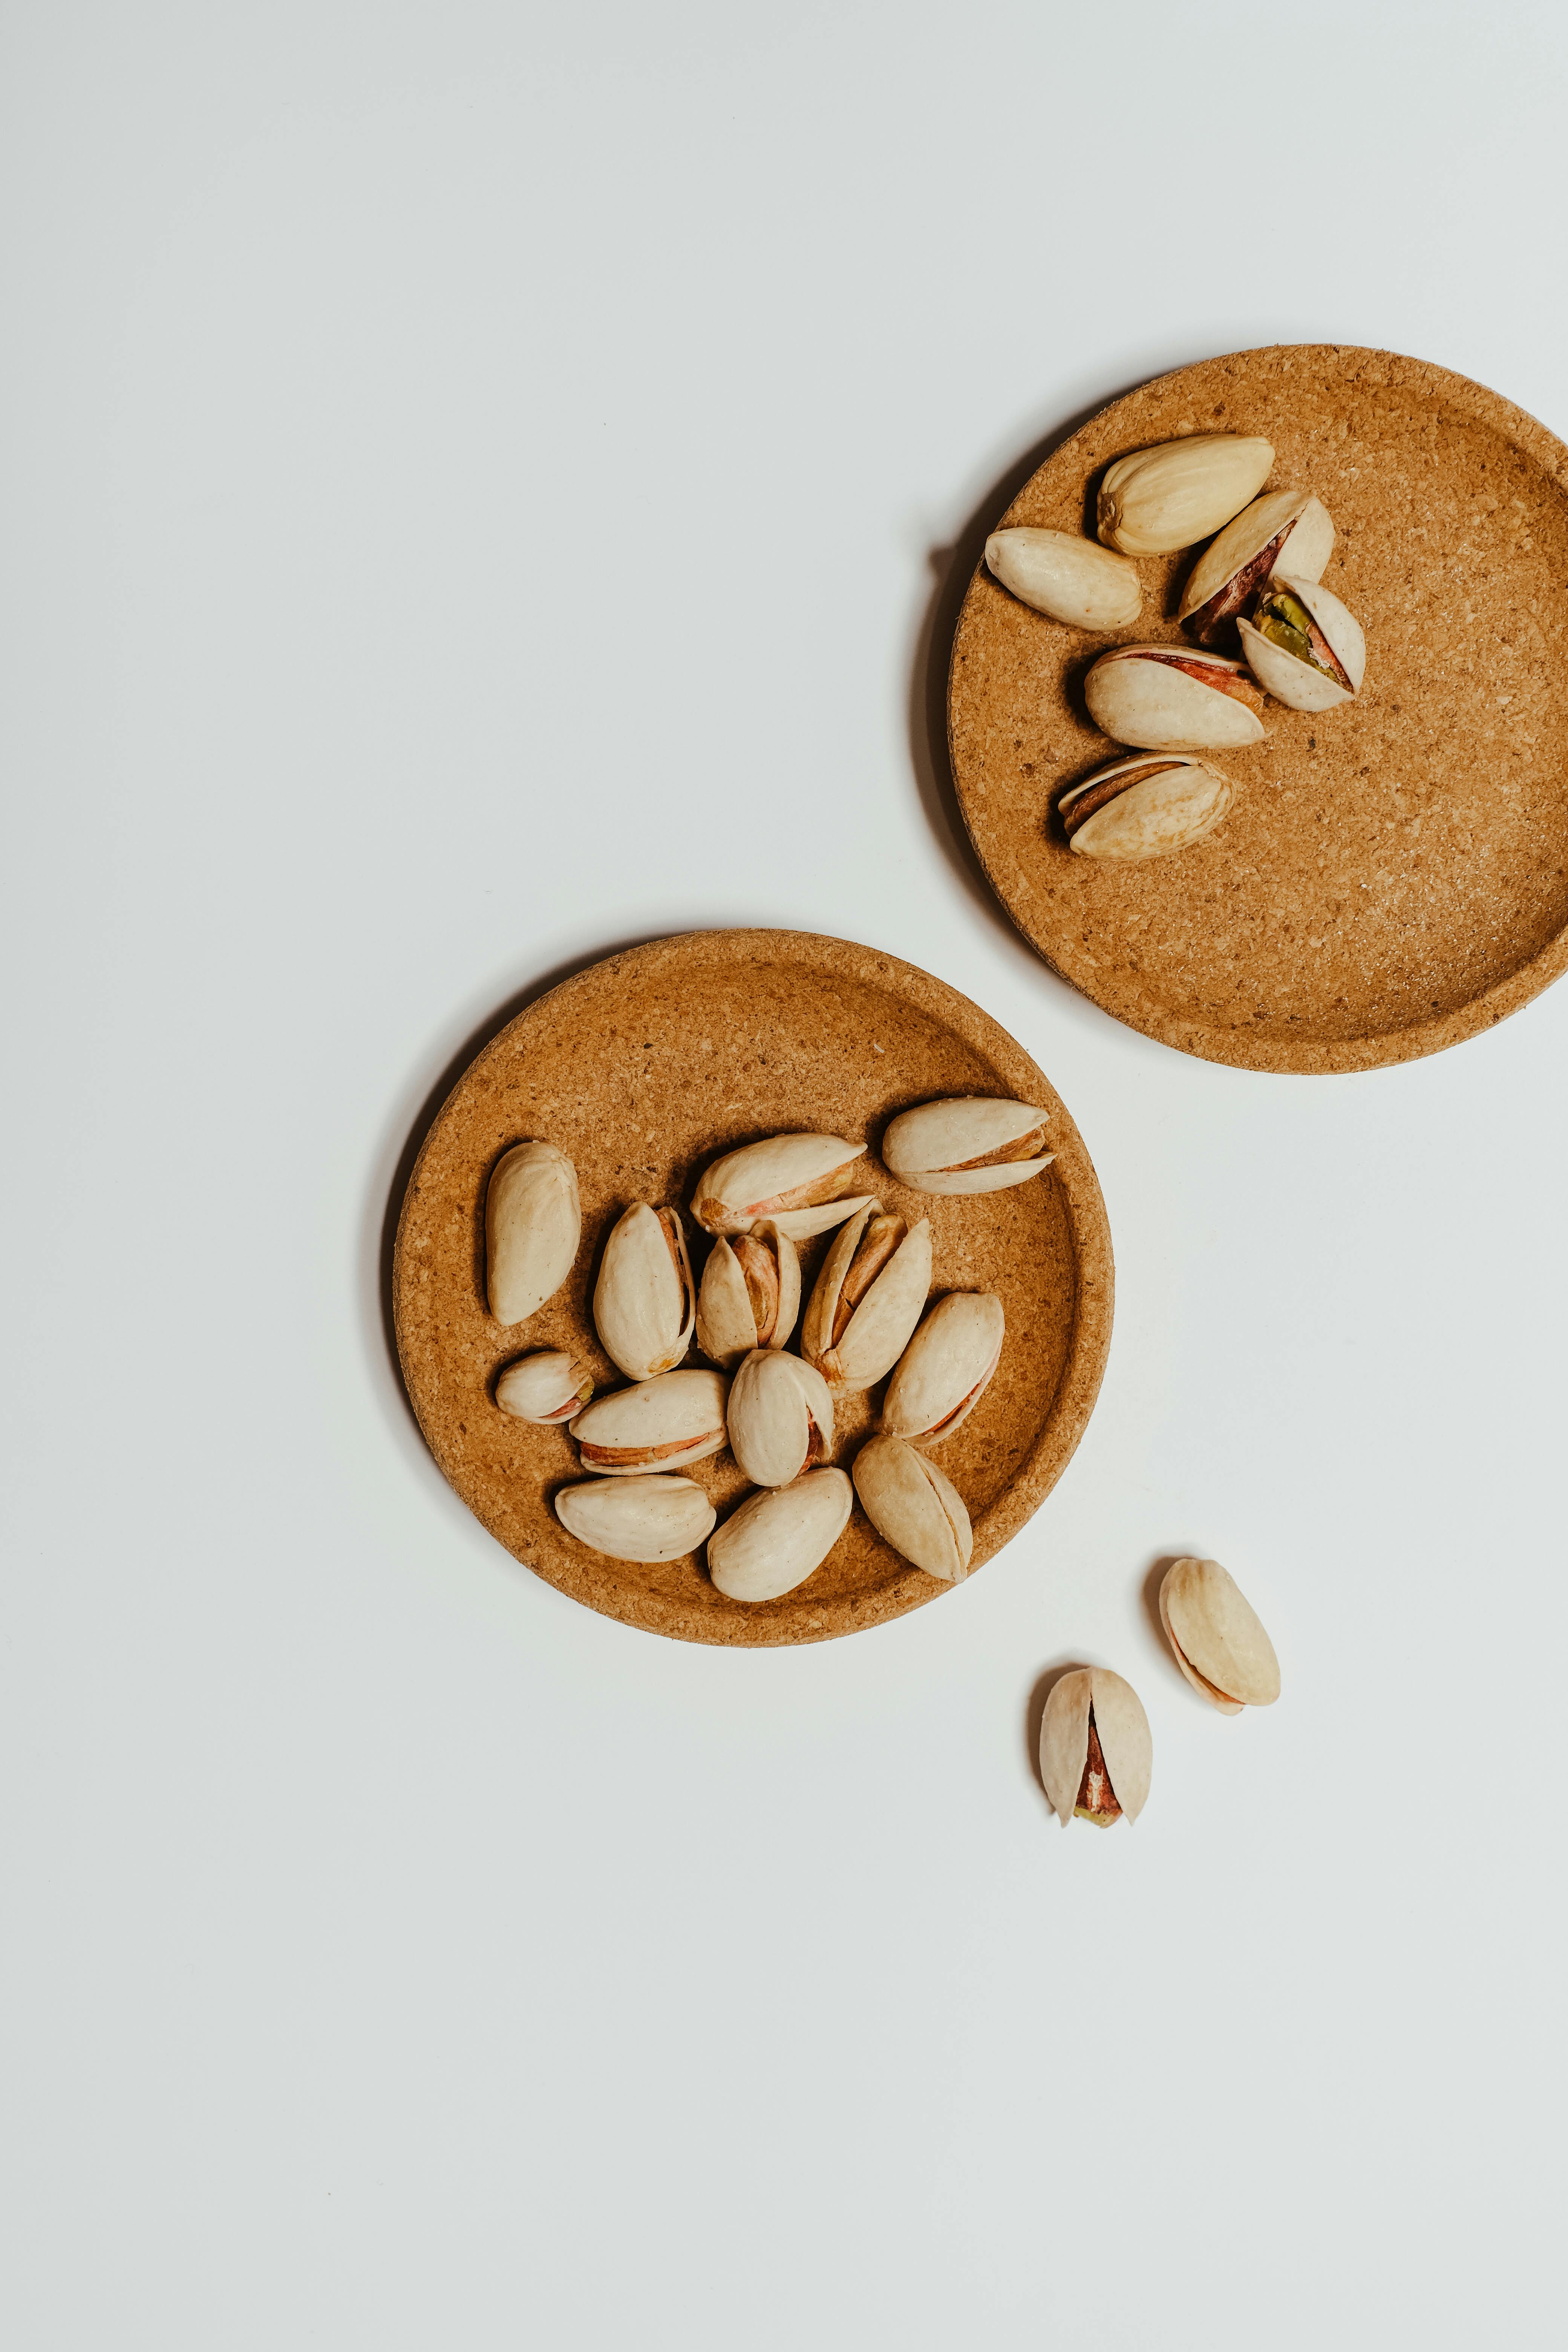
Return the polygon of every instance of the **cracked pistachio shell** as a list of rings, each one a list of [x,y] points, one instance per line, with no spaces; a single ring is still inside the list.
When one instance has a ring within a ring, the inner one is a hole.
[[[741,1360],[759,1345],[782,1349],[793,1331],[799,1310],[801,1278],[799,1256],[795,1244],[768,1221],[762,1221],[747,1234],[737,1237],[737,1246],[721,1235],[709,1254],[698,1296],[695,1328],[698,1345],[711,1360],[732,1371]]]
[[[1190,546],[1219,530],[1258,494],[1273,465],[1273,446],[1262,437],[1212,433],[1194,435],[1131,453],[1109,467],[1098,495],[1098,535],[1102,543],[1132,557],[1165,553]]]
[[[1242,619],[1238,625],[1244,653],[1255,677],[1269,694],[1291,709],[1310,712],[1323,711],[1350,700],[1361,688],[1365,670],[1365,640],[1361,625],[1342,601],[1321,583],[1277,571],[1267,586],[1285,590],[1304,606],[1349,681],[1348,686],[1265,636],[1251,620]]]
[[[884,1218],[877,1202],[869,1202],[837,1234],[822,1265],[802,1327],[802,1353],[833,1389],[850,1393],[866,1390],[887,1374],[906,1349],[926,1303],[931,1275],[931,1236],[928,1219],[905,1231],[902,1218]]]
[[[1247,1706],[1269,1706],[1279,1696],[1280,1678],[1277,1657],[1267,1632],[1229,1574],[1215,1561],[1186,1558],[1173,1561],[1162,1581],[1159,1601],[1161,1621],[1181,1671],[1199,1694],[1224,1713],[1239,1714]]]
[[[1142,748],[1183,751],[1239,747],[1262,740],[1265,733],[1245,663],[1187,646],[1141,646],[1117,648],[1100,657],[1089,670],[1084,683],[1085,698],[1096,726],[1115,740]]]
[[[727,1382],[719,1372],[693,1369],[671,1371],[595,1400],[571,1422],[571,1433],[578,1441],[584,1468],[602,1475],[623,1475],[677,1470],[719,1451],[726,1441],[725,1407]]]
[[[532,1423],[565,1423],[582,1410],[593,1395],[594,1381],[565,1350],[545,1350],[520,1359],[505,1367],[496,1381],[494,1401],[502,1412]]]
[[[595,1550],[615,1559],[647,1563],[668,1561],[696,1551],[710,1534],[717,1513],[703,1490],[687,1478],[658,1475],[626,1477],[613,1481],[596,1477],[562,1489],[553,1499],[556,1515],[568,1532]]]
[[[511,1148],[495,1166],[487,1191],[485,1213],[487,1293],[490,1315],[503,1327],[522,1322],[556,1293],[571,1270],[579,1244],[582,1223],[574,1166],[566,1155],[550,1143],[527,1140]]]
[[[826,1558],[847,1525],[854,1499],[849,1475],[836,1468],[813,1469],[785,1486],[766,1489],[748,1498],[708,1539],[709,1575],[717,1589],[737,1601],[753,1603],[774,1600],[803,1583]]]
[[[639,1202],[627,1209],[609,1232],[592,1301],[595,1321],[605,1350],[627,1377],[640,1382],[674,1369],[688,1351],[695,1320],[695,1292],[681,1219],[677,1212]]]
[[[1286,489],[1264,493],[1234,519],[1204,552],[1187,582],[1179,610],[1179,620],[1205,644],[1227,622],[1237,617],[1249,598],[1278,567],[1311,581],[1320,580],[1331,553],[1335,536],[1332,521],[1322,503],[1312,493]]]
[[[1061,1676],[1053,1686],[1044,1710],[1040,1740],[1041,1774],[1047,1797],[1064,1825],[1073,1819],[1088,1759],[1090,1709],[1109,1781],[1121,1812],[1129,1821],[1135,1819],[1146,1802],[1152,1777],[1152,1740],[1144,1709],[1131,1684],[1107,1668],[1077,1669]]]
[[[1138,618],[1142,600],[1142,583],[1131,562],[1079,534],[1041,528],[1012,527],[994,531],[985,543],[985,564],[1003,586],[1026,604],[1068,626],[1089,631],[1128,626]]]
[[[1228,812],[1234,796],[1230,782],[1205,761],[1193,755],[1142,753],[1108,766],[1063,795],[1058,804],[1070,848],[1077,854],[1109,861],[1137,861],[1175,853],[1195,844],[1218,825]]]
[[[884,1540],[916,1567],[942,1580],[956,1582],[967,1576],[973,1551],[973,1535],[968,1512],[961,1496],[940,1468],[899,1437],[875,1435],[858,1452],[852,1470],[855,1489],[867,1516]]]
[[[768,1139],[721,1157],[699,1179],[692,1205],[697,1222],[711,1234],[728,1235],[750,1232],[760,1221],[770,1221],[779,1233],[796,1242],[838,1224],[863,1204],[867,1195],[848,1196],[848,1169],[861,1155],[862,1148],[838,1138],[816,1134],[793,1134]]]
[[[795,1356],[769,1349],[758,1349],[742,1361],[731,1385],[727,1408],[727,1423],[731,1454],[744,1475],[758,1486],[785,1486],[832,1450],[834,1418],[831,1396],[821,1373]]]
[[[988,1192],[1027,1181],[1048,1166],[1055,1155],[1043,1150],[1048,1112],[1011,1100],[990,1098],[950,1098],[921,1105],[897,1117],[883,1133],[880,1157],[903,1184],[931,1194],[953,1195]]]
[[[1002,1299],[991,1293],[953,1292],[943,1297],[929,1311],[895,1370],[886,1394],[881,1422],[883,1433],[933,1444],[952,1434],[971,1413],[996,1370],[1005,1330]]]

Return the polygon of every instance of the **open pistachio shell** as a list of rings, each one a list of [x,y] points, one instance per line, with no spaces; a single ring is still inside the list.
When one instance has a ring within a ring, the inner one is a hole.
[[[883,1133],[880,1154],[886,1166],[906,1186],[933,1194],[965,1195],[987,1192],[1026,1181],[1049,1165],[1055,1155],[1043,1150],[1049,1112],[1007,1099],[968,1097],[943,1099],[921,1105],[898,1116]]]
[[[545,1141],[526,1141],[512,1147],[496,1165],[488,1185],[485,1211],[487,1294],[490,1315],[502,1326],[516,1325],[531,1316],[558,1290],[571,1270],[580,1242],[581,1216],[574,1166],[565,1153]]]
[[[1237,623],[1244,652],[1255,677],[1271,696],[1294,709],[1318,713],[1346,702],[1362,688],[1365,666],[1365,639],[1359,622],[1337,596],[1316,581],[1276,572],[1261,595],[1253,617]]]
[[[605,1351],[629,1378],[641,1381],[674,1369],[689,1350],[695,1318],[695,1292],[681,1218],[676,1211],[637,1202],[617,1220],[606,1241],[593,1300],[595,1320]]]
[[[731,1381],[727,1406],[727,1423],[731,1454],[744,1475],[758,1486],[784,1486],[832,1451],[834,1419],[832,1400],[822,1373],[795,1356],[769,1349],[758,1349],[745,1358]]]
[[[915,1566],[943,1581],[957,1582],[967,1575],[973,1550],[972,1527],[963,1497],[940,1468],[899,1437],[875,1435],[859,1449],[853,1465],[854,1485],[862,1507],[879,1536]]]
[[[904,1351],[923,1311],[931,1281],[931,1236],[928,1219],[906,1229],[903,1219],[882,1214],[878,1202],[870,1202],[837,1234],[819,1273],[802,1326],[802,1352],[833,1389],[849,1392],[862,1391],[885,1376]]]
[[[593,1395],[594,1381],[564,1350],[544,1350],[518,1360],[505,1368],[497,1380],[493,1396],[498,1408],[511,1417],[539,1424],[565,1423],[581,1412]]]
[[[748,1498],[708,1539],[708,1568],[715,1587],[733,1600],[752,1604],[774,1599],[800,1585],[823,1563],[847,1523],[853,1503],[853,1489],[848,1475],[837,1468],[813,1469],[786,1486],[767,1489]]]
[[[1109,765],[1062,795],[1057,805],[1071,848],[1077,854],[1109,861],[1136,861],[1172,854],[1194,845],[1222,822],[1233,803],[1233,788],[1226,777],[1196,755],[1144,752]]]
[[[1183,645],[1117,647],[1096,661],[1084,680],[1085,698],[1095,724],[1114,740],[1139,747],[1178,751],[1239,747],[1261,740],[1265,733],[1245,663]]]
[[[1024,604],[1068,625],[1090,631],[1128,626],[1138,618],[1143,595],[1139,576],[1131,562],[1077,534],[1033,527],[1014,527],[993,532],[985,545],[985,562],[994,577]]]
[[[796,1245],[766,1220],[731,1244],[725,1236],[716,1240],[704,1267],[698,1297],[695,1328],[698,1345],[710,1360],[730,1371],[757,1346],[783,1349],[794,1329],[799,1308],[802,1278]]]
[[[847,1170],[861,1155],[862,1148],[832,1136],[796,1134],[768,1139],[721,1157],[699,1179],[692,1207],[697,1222],[711,1234],[729,1235],[749,1232],[762,1221],[770,1221],[780,1233],[797,1242],[840,1223],[866,1201],[866,1194],[849,1196]]]
[[[1132,557],[1166,553],[1192,545],[1224,528],[1260,490],[1273,464],[1273,446],[1262,437],[1211,433],[1193,435],[1129,454],[1108,467],[1098,494],[1098,535],[1102,543]]]
[[[584,1467],[597,1474],[621,1476],[675,1470],[718,1452],[726,1441],[725,1411],[727,1382],[719,1372],[693,1369],[671,1371],[594,1400],[571,1423],[571,1433],[578,1441]]]
[[[968,1418],[996,1370],[1005,1332],[1002,1300],[993,1293],[953,1292],[943,1297],[931,1308],[895,1369],[885,1397],[881,1425],[884,1433],[932,1444],[949,1436]]]
[[[1268,492],[1256,499],[1222,531],[1198,561],[1184,592],[1178,618],[1201,644],[1213,644],[1228,621],[1235,621],[1277,568],[1312,581],[1320,580],[1331,553],[1335,536],[1332,521],[1321,501],[1310,492],[1285,489]]]
[[[709,1537],[716,1522],[716,1512],[703,1490],[684,1477],[658,1475],[624,1477],[614,1481],[595,1478],[561,1489],[554,1498],[555,1513],[568,1532],[596,1551],[621,1559],[647,1563],[668,1561],[695,1551]]]
[[[1046,1793],[1064,1826],[1077,1815],[1106,1827],[1121,1816],[1134,1821],[1146,1802],[1152,1778],[1152,1737],[1144,1709],[1131,1685],[1109,1669],[1098,1667],[1073,1670],[1058,1678],[1047,1697],[1041,1726],[1040,1765]]]
[[[1185,1558],[1173,1561],[1162,1581],[1159,1597],[1160,1617],[1179,1668],[1197,1692],[1223,1713],[1239,1714],[1245,1706],[1272,1705],[1280,1694],[1279,1662],[1268,1633],[1228,1573],[1215,1561]]]

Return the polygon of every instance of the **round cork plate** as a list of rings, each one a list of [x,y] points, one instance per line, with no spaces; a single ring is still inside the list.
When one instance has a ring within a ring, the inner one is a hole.
[[[1001,521],[1079,530],[1091,524],[1098,476],[1120,454],[1186,433],[1218,429],[1267,436],[1277,450],[1271,483],[1311,488],[1328,506],[1339,535],[1324,578],[1366,628],[1367,677],[1356,702],[1316,718],[1268,703],[1266,742],[1215,759],[1239,788],[1231,814],[1213,836],[1180,855],[1119,867],[1069,853],[1054,807],[1060,790],[1114,755],[1086,715],[1081,679],[1111,643],[1181,639],[1173,615],[1197,550],[1143,562],[1144,614],[1133,628],[1096,637],[1062,627],[1010,597],[980,565],[956,629],[949,683],[949,739],[960,806],[990,881],[1024,935],[1063,978],[1133,1028],[1200,1057],[1258,1070],[1316,1074],[1382,1066],[1434,1052],[1486,1029],[1540,993],[1568,963],[1568,665],[1563,658],[1568,569],[1568,448],[1500,395],[1436,366],[1372,350],[1301,344],[1247,352],[1186,368],[1121,399],[1064,444],[1033,476]]]
[[[563,1346],[585,1360],[600,1389],[625,1384],[596,1342],[590,1301],[605,1234],[635,1200],[687,1206],[695,1180],[716,1155],[742,1142],[789,1129],[834,1133],[874,1146],[887,1119],[920,1100],[963,1093],[1014,1096],[1047,1109],[1055,1164],[1037,1179],[986,1196],[945,1200],[907,1192],[873,1160],[858,1188],[933,1226],[934,1289],[995,1289],[1005,1306],[1006,1337],[998,1373],[967,1422],[933,1454],[964,1496],[974,1526],[973,1573],[1034,1514],[1076,1449],[1099,1389],[1110,1340],[1114,1276],[1106,1213],[1091,1161],[1068,1114],[1035,1062],[996,1023],[952,989],[910,965],[849,942],[790,932],[739,929],[677,937],[618,954],[563,983],[516,1017],[473,1062],[438,1115],[411,1174],[396,1236],[393,1281],[398,1348],[408,1391],[432,1453],[453,1487],[500,1544],[557,1588],[606,1615],[674,1638],[754,1646],[823,1640],[899,1616],[951,1589],[911,1568],[878,1538],[858,1508],[825,1565],[794,1592],[763,1606],[734,1603],[714,1589],[698,1555],[651,1567],[605,1558],[566,1534],[550,1507],[558,1487],[583,1475],[568,1433],[509,1419],[490,1398],[500,1368],[533,1349]],[[583,1242],[568,1284],[526,1324],[503,1332],[487,1315],[481,1209],[491,1168],[508,1147],[531,1137],[555,1142],[576,1164],[583,1213]],[[832,1460],[847,1467],[879,1404],[880,1388],[840,1406]],[[748,1489],[727,1451],[690,1470],[722,1512]],[[830,1235],[801,1244],[805,1300]],[[687,1216],[697,1277],[708,1242]]]

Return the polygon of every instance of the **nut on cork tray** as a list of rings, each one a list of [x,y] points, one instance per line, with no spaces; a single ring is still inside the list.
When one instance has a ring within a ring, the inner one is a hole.
[[[621,1476],[679,1469],[718,1452],[726,1442],[725,1407],[728,1383],[719,1372],[694,1369],[674,1370],[597,1398],[571,1422],[571,1433],[577,1440],[584,1468],[602,1475]]]
[[[800,1307],[801,1276],[799,1255],[794,1243],[765,1220],[732,1241],[721,1235],[715,1241],[704,1266],[697,1302],[695,1329],[698,1346],[710,1360],[730,1371],[755,1348],[783,1349],[793,1332]]]
[[[611,1480],[596,1477],[561,1489],[554,1497],[555,1513],[565,1530],[589,1548],[609,1557],[639,1563],[659,1563],[681,1558],[696,1550],[710,1534],[716,1520],[715,1509],[704,1491],[689,1479],[669,1475],[647,1475]]]
[[[865,1204],[869,1195],[853,1192],[850,1169],[862,1155],[862,1147],[836,1137],[810,1133],[782,1135],[741,1148],[714,1161],[699,1180],[691,1206],[697,1221],[710,1234],[730,1236],[748,1233],[765,1221],[791,1240],[805,1239],[841,1223]]]
[[[889,1123],[882,1137],[881,1156],[887,1168],[909,1187],[935,1195],[960,1195],[989,1192],[1028,1181],[1049,1164],[1055,1155],[1044,1150],[1049,1113],[1006,1098],[961,1097],[928,1102],[900,1115]]]
[[[695,1320],[695,1292],[682,1222],[677,1211],[639,1202],[627,1209],[613,1227],[605,1244],[593,1301],[595,1322],[605,1350],[628,1378],[642,1382],[674,1369],[688,1352]]]
[[[1084,680],[1085,699],[1096,725],[1110,739],[1140,748],[1183,751],[1243,747],[1264,740],[1265,730],[1258,713],[1259,698],[1245,663],[1194,646],[1152,644],[1117,647],[1098,658]]]
[[[1196,755],[1143,753],[1107,766],[1062,794],[1057,804],[1069,847],[1077,854],[1113,862],[1139,861],[1178,852],[1204,838],[1225,819],[1234,797],[1230,781]]]
[[[707,1555],[711,1581],[727,1597],[747,1604],[780,1598],[801,1584],[821,1565],[848,1523],[854,1498],[849,1475],[833,1467],[810,1470],[786,1486],[764,1489],[746,1499],[710,1538]]]
[[[1135,566],[1128,559],[1076,534],[1041,528],[1014,527],[993,531],[985,543],[985,562],[993,575],[1019,601],[1068,626],[1101,631],[1131,625],[1140,615],[1143,591]]]
[[[875,1201],[868,1202],[837,1234],[821,1267],[802,1327],[801,1353],[833,1389],[848,1392],[864,1391],[887,1375],[902,1354],[924,1309],[931,1284],[932,1251],[930,1220],[921,1219],[910,1229],[902,1217],[883,1213]]]
[[[1366,644],[1360,624],[1335,593],[1302,576],[1275,573],[1259,599],[1253,617],[1237,623],[1243,649],[1254,675],[1270,695],[1291,709],[1320,713],[1351,700],[1363,684]]]
[[[581,1213],[575,1167],[564,1152],[546,1142],[530,1139],[509,1149],[494,1168],[487,1190],[484,1216],[488,1299],[490,1314],[503,1327],[524,1321],[556,1293],[570,1273],[581,1239]]]
[[[915,1566],[942,1581],[956,1582],[966,1577],[973,1550],[971,1521],[962,1496],[939,1466],[900,1438],[885,1433],[873,1436],[859,1449],[853,1465],[853,1483],[862,1508],[880,1537]]]
[[[1097,502],[1098,535],[1103,545],[1131,557],[1173,553],[1222,530],[1260,491],[1274,463],[1273,445],[1260,436],[1210,433],[1193,435],[1131,453],[1110,465],[1101,479]]]
[[[1201,556],[1189,577],[1179,608],[1179,619],[1199,644],[1212,646],[1278,569],[1314,581],[1320,580],[1333,549],[1334,524],[1321,500],[1310,492],[1284,489],[1258,497],[1224,530]]]

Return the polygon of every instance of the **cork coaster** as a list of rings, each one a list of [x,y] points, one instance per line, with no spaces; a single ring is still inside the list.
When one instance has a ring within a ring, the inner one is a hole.
[[[1265,705],[1266,742],[1213,758],[1238,788],[1226,824],[1193,850],[1142,864],[1113,866],[1070,854],[1054,811],[1059,791],[1115,755],[1086,715],[1081,679],[1111,643],[1181,640],[1173,615],[1197,550],[1141,562],[1145,608],[1133,628],[1093,636],[1064,628],[1014,600],[981,566],[969,588],[955,635],[949,685],[950,742],[958,800],[986,874],[1020,930],[1060,975],[1123,1022],[1183,1051],[1250,1069],[1312,1074],[1381,1066],[1435,1052],[1491,1025],[1542,991],[1568,963],[1568,670],[1563,658],[1568,582],[1568,450],[1539,424],[1493,393],[1440,368],[1377,351],[1304,344],[1243,352],[1179,371],[1119,401],[1065,444],[1035,474],[1001,521],[1079,530],[1092,518],[1092,489],[1107,462],[1131,450],[1193,431],[1262,434],[1276,446],[1271,484],[1313,489],[1328,506],[1339,533],[1324,579],[1365,626],[1367,680],[1354,703],[1316,717]]]
[[[476,1058],[437,1118],[410,1178],[396,1237],[393,1284],[400,1360],[417,1418],[444,1475],[506,1549],[563,1591],[620,1621],[680,1639],[756,1646],[822,1640],[898,1616],[951,1589],[909,1566],[876,1536],[858,1507],[827,1562],[791,1595],[750,1608],[717,1592],[697,1555],[653,1567],[606,1559],[566,1534],[550,1507],[556,1489],[583,1475],[567,1433],[510,1420],[490,1400],[497,1372],[520,1354],[561,1346],[585,1360],[601,1390],[625,1384],[596,1342],[590,1301],[605,1234],[634,1200],[688,1206],[694,1181],[719,1152],[777,1131],[825,1131],[874,1146],[889,1118],[922,1099],[968,1093],[1016,1097],[1047,1109],[1055,1164],[1039,1178],[986,1196],[944,1199],[908,1192],[873,1160],[856,1182],[909,1218],[931,1218],[935,1291],[993,1288],[1004,1300],[1007,1335],[997,1375],[964,1425],[932,1453],[966,1499],[975,1530],[972,1574],[1034,1514],[1072,1454],[1096,1399],[1109,1345],[1114,1282],[1109,1229],[1094,1168],[1068,1114],[1037,1065],[998,1024],[956,992],[918,969],[850,942],[789,932],[742,929],[677,937],[620,954],[568,981],[521,1014]],[[502,1332],[487,1315],[481,1208],[491,1167],[512,1143],[533,1137],[558,1144],[576,1164],[584,1241],[567,1286],[525,1325]],[[847,1468],[881,1403],[881,1387],[839,1406],[833,1461]],[[749,1489],[727,1451],[689,1470],[722,1511]],[[803,1304],[832,1235],[802,1244]],[[687,1217],[697,1278],[709,1242]]]

